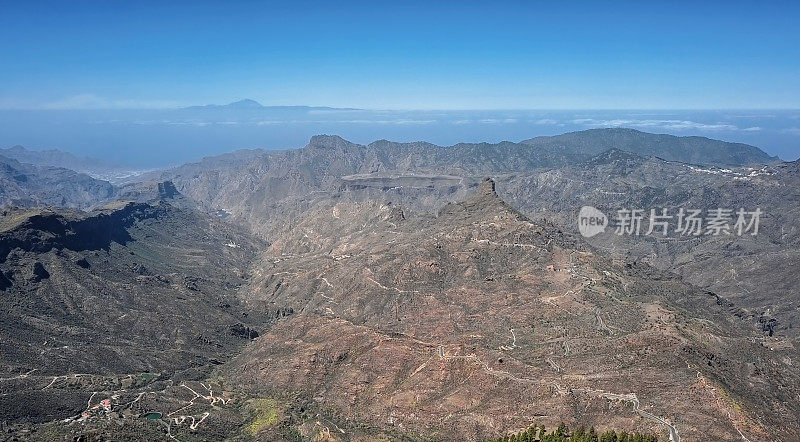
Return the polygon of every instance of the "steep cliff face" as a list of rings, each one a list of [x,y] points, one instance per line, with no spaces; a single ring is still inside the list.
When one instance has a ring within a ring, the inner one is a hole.
[[[229,327],[243,325],[242,309],[235,292],[242,283],[251,258],[261,245],[233,227],[191,211],[185,211],[165,203],[157,204],[130,203],[92,213],[49,211],[7,211],[0,220],[0,264],[2,291],[2,370],[7,373],[36,369],[37,374],[163,372],[173,372],[208,364],[210,359],[222,359],[240,345],[241,334],[231,333]]]
[[[0,233],[0,262],[5,261],[12,250],[37,253],[46,253],[54,249],[60,250],[87,251],[108,250],[112,243],[124,245],[132,239],[127,230],[136,222],[165,215],[169,209],[165,206],[158,207],[145,204],[129,203],[120,208],[101,211],[92,214],[60,212],[45,209],[39,210],[9,210],[4,215],[4,231]]]

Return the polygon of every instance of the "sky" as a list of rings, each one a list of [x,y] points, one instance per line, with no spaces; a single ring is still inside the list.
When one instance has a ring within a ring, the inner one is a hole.
[[[800,2],[538,2],[454,2],[448,5],[428,1],[362,2],[168,1],[0,1],[0,109],[108,109],[164,108],[233,101],[249,97],[267,105],[308,105],[384,109],[800,109]]]

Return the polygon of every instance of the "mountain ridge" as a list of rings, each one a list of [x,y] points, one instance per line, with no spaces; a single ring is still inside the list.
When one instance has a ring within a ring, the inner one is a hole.
[[[644,156],[655,156],[670,160],[703,165],[736,165],[743,166],[751,163],[764,164],[779,162],[780,158],[770,156],[757,147],[741,143],[734,143],[697,136],[678,136],[666,134],[654,134],[628,128],[598,128],[552,136],[537,137],[522,141],[521,143],[547,148],[562,148],[574,153],[579,147],[585,149],[585,153],[598,154],[611,148],[615,148]]]
[[[346,111],[361,110],[354,108],[343,108],[324,106],[290,105],[264,105],[257,101],[252,99],[245,98],[226,104],[213,104],[189,106],[178,109],[181,110],[266,110],[277,110],[281,109],[290,110],[337,110]]]
[[[109,182],[91,177],[87,174],[65,168],[53,166],[28,164],[0,155],[0,206],[22,206],[26,207],[41,206],[55,206],[88,209],[113,199],[116,195],[116,188]]]
[[[94,158],[86,156],[78,156],[71,153],[57,149],[34,150],[26,148],[20,145],[16,145],[9,148],[0,149],[0,156],[11,158],[21,163],[41,167],[50,167],[66,169],[85,174],[97,179],[117,183],[127,178],[141,173],[141,171],[116,165]]]

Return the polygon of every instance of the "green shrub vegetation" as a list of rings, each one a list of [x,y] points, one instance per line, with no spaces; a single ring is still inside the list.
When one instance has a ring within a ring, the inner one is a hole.
[[[249,405],[252,407],[253,413],[252,419],[247,427],[248,434],[254,435],[263,430],[275,424],[279,418],[277,401],[271,398],[260,398],[249,401]]]
[[[654,435],[637,433],[628,433],[624,431],[618,433],[613,430],[607,430],[598,434],[594,428],[587,429],[580,427],[575,430],[570,430],[566,425],[562,423],[554,430],[548,432],[543,424],[540,426],[534,425],[522,432],[493,439],[488,442],[658,442],[658,437]]]

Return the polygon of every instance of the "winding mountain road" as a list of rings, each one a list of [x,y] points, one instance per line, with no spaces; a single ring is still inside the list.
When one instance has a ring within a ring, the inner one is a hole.
[[[543,382],[542,380],[519,377],[508,372],[491,368],[487,363],[473,354],[467,355],[459,355],[447,356],[444,346],[439,345],[437,350],[440,360],[474,360],[482,366],[485,372],[493,376],[525,383],[547,384],[553,386],[558,392],[571,392],[578,391],[610,400],[617,400],[633,404],[633,411],[645,418],[655,421],[663,425],[668,429],[670,442],[680,442],[680,437],[675,427],[663,418],[642,410],[641,411],[639,399],[635,393],[623,394],[611,393],[600,390],[596,390],[584,388],[572,388],[564,387],[556,382]]]

